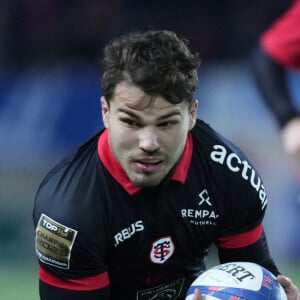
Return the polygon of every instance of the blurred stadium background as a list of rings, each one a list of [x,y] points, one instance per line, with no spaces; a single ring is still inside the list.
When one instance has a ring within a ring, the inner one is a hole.
[[[290,0],[242,1],[230,0],[226,1],[204,0],[193,1],[163,0],[158,1],[112,0],[67,1],[57,0],[0,0],[0,7],[0,228],[0,299],[38,300],[36,266],[34,254],[31,214],[35,193],[39,183],[48,170],[65,154],[88,138],[102,127],[99,108],[101,92],[99,77],[99,63],[102,47],[110,38],[131,30],[154,29],[170,29],[189,39],[192,47],[200,52],[203,62],[199,72],[199,116],[242,147],[260,171],[269,194],[269,207],[265,222],[271,250],[282,272],[294,278],[300,287],[300,208],[299,197],[300,185],[296,178],[300,168],[283,153],[279,134],[273,118],[261,102],[253,84],[249,66],[249,57],[260,33],[290,4]],[[289,72],[289,83],[300,107],[300,74]]]

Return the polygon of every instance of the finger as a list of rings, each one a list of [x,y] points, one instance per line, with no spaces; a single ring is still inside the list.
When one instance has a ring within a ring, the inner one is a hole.
[[[299,291],[297,287],[292,281],[291,279],[285,276],[281,275],[280,274],[277,278],[278,282],[281,284],[285,291],[287,295],[289,300],[300,300],[300,296]]]
[[[277,279],[281,285],[285,288],[288,288],[291,284],[292,286],[292,282],[291,279],[285,276],[281,275],[280,274],[277,278]]]
[[[199,289],[195,289],[194,295],[192,299],[193,300],[202,300],[202,297],[201,293]]]

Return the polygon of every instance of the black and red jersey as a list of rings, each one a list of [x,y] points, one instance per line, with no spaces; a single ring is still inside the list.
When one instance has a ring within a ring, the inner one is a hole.
[[[40,281],[58,289],[77,291],[101,290],[109,287],[110,295],[106,299],[144,300],[149,299],[184,299],[187,288],[197,275],[205,269],[204,260],[211,245],[216,244],[219,250],[251,248],[262,236],[262,222],[267,202],[267,197],[263,183],[257,171],[244,153],[202,121],[198,120],[196,126],[189,134],[183,154],[171,178],[154,188],[140,188],[131,183],[110,149],[107,130],[103,130],[55,167],[42,182],[36,196],[33,216],[36,233],[36,251],[40,264]],[[242,260],[246,258],[241,250],[236,258]],[[220,261],[226,260],[220,251]]]
[[[265,52],[273,58],[277,63],[286,67],[298,69],[300,68],[300,6],[300,0],[295,0],[288,10],[279,18],[274,23],[266,32],[264,32],[260,39],[260,43]]]

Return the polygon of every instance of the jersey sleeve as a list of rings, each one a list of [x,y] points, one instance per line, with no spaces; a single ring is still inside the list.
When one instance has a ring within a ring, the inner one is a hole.
[[[296,0],[286,12],[274,22],[272,26],[266,31],[262,35],[260,39],[260,43],[265,52],[269,54],[276,62],[286,67],[295,68],[299,69],[300,67],[300,1]]]
[[[220,262],[221,263],[236,261],[246,261],[258,263],[270,271],[276,276],[280,274],[280,273],[274,261],[271,257],[268,246],[267,240],[263,231],[260,237],[256,242],[244,247],[234,248],[226,248],[218,247],[218,254]]]
[[[50,173],[42,183],[37,193],[33,213],[33,219],[35,231],[35,250],[40,266],[39,276],[40,282],[40,293],[44,294],[43,299],[50,299],[47,295],[49,293],[58,296],[51,299],[78,299],[73,294],[83,295],[81,299],[92,299],[93,294],[104,293],[109,287],[109,278],[107,270],[106,254],[105,226],[101,208],[95,200],[100,198],[98,192],[89,187],[94,186],[91,181],[98,180],[89,174],[95,174],[84,161],[74,165],[66,161]],[[70,298],[66,297],[66,292],[70,294]],[[97,165],[94,161],[90,165]]]
[[[53,218],[49,218],[49,214],[42,213],[39,218],[35,228],[35,250],[40,264],[39,275],[39,279],[45,283],[61,289],[80,291],[88,291],[106,288],[109,284],[109,278],[105,263],[98,244],[83,233],[74,226],[70,225],[66,226],[64,221],[58,222]]]
[[[61,278],[54,276],[40,268],[39,276],[40,274],[39,289],[40,299],[43,300],[64,299],[65,300],[97,300],[101,299],[106,300],[110,300],[109,296],[110,292],[109,287],[102,288],[98,289],[84,289],[82,283],[84,281],[66,280],[62,280]],[[45,275],[49,279],[50,283],[45,279]],[[72,286],[68,285],[72,284]]]
[[[251,62],[252,70],[255,84],[258,90],[261,95],[261,99],[266,105],[272,113],[278,123],[279,127],[282,128],[291,120],[299,116],[299,113],[294,101],[292,94],[289,90],[286,80],[286,72],[285,67],[279,64],[258,45],[254,50],[252,55]]]
[[[216,184],[218,192],[219,202],[218,200],[219,218],[217,243],[218,247],[229,248],[238,248],[248,246],[258,241],[262,234],[263,230],[262,222],[267,204],[267,195],[261,178],[256,169],[243,152],[226,140],[223,144],[215,144],[211,153],[211,158],[213,162],[213,168],[216,175]]]

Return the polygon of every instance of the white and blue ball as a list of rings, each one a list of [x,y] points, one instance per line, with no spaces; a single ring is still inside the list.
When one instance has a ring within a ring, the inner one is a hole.
[[[203,273],[193,282],[188,290],[186,297],[186,300],[191,300],[195,290],[197,288],[202,292],[203,300],[218,300],[216,299],[226,300],[287,300],[287,297],[282,287],[273,274],[269,271],[258,264],[247,262],[230,262],[214,266]]]

